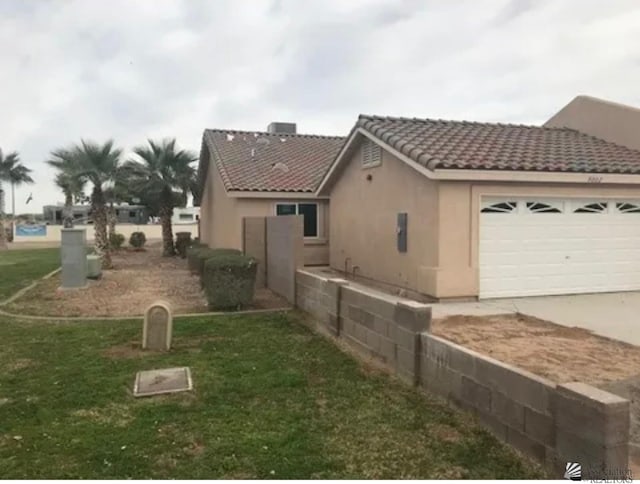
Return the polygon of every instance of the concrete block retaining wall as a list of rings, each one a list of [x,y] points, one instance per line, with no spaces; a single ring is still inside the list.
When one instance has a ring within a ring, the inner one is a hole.
[[[629,401],[582,383],[558,384],[453,343],[429,333],[431,314],[429,305],[402,300],[360,287],[351,287],[345,279],[324,278],[300,269],[296,274],[296,305],[314,317],[317,329],[345,342],[363,356],[373,358],[407,382],[443,397],[452,403],[474,414],[485,427],[501,440],[541,463],[555,475],[562,477],[567,461],[582,464],[583,477],[601,478],[606,473],[622,472],[628,468]]]

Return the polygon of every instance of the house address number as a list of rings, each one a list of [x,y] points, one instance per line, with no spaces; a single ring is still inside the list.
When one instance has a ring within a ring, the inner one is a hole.
[[[601,183],[603,178],[602,176],[589,176],[587,181],[589,182],[587,183]]]

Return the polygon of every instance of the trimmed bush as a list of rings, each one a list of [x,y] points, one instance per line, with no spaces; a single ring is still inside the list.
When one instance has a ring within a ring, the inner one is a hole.
[[[144,246],[146,242],[146,235],[142,232],[133,232],[130,237],[129,242],[130,245],[136,249],[142,249]]]
[[[202,278],[203,273],[204,269],[204,265],[205,261],[211,258],[219,256],[230,255],[242,255],[242,252],[236,249],[223,248],[211,249],[207,247],[202,247],[195,250],[192,273],[193,272],[197,274]]]
[[[109,236],[109,243],[112,249],[117,250],[121,249],[125,241],[125,237],[123,234],[117,233],[111,233]]]
[[[177,232],[176,235],[175,248],[177,253],[181,258],[185,258],[187,254],[187,248],[192,244],[191,237],[191,232]]]
[[[199,252],[203,249],[207,249],[207,247],[202,245],[197,245],[193,244],[187,248],[186,254],[187,258],[187,262],[189,270],[192,274],[199,274]]]
[[[205,261],[202,279],[206,296],[210,309],[219,310],[238,310],[250,306],[254,296],[257,265],[256,259],[244,255],[227,253],[229,254],[219,254]]]

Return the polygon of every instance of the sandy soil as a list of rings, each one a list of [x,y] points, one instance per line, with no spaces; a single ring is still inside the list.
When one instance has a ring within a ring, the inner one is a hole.
[[[165,258],[161,256],[160,248],[151,248],[143,252],[121,251],[113,255],[113,269],[104,271],[101,280],[89,281],[88,287],[83,289],[61,291],[59,276],[41,282],[32,290],[5,308],[11,312],[25,314],[53,316],[133,316],[142,315],[146,307],[157,300],[161,299],[169,302],[176,313],[186,313],[209,312],[206,301],[200,287],[199,278],[190,274],[185,260],[178,258]],[[250,309],[266,309],[287,307],[286,301],[265,289],[257,290],[255,300]]]
[[[634,346],[597,336],[586,330],[578,328],[569,328],[528,316],[512,314],[489,316],[455,316],[433,321],[432,326],[433,333],[469,348],[497,359],[525,369],[556,382],[580,381],[592,384],[598,384],[630,378],[640,374],[640,347]]]

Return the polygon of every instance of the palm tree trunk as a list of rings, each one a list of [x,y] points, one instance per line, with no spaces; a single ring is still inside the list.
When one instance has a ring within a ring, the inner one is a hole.
[[[63,212],[63,228],[73,228],[73,217],[72,213],[73,199],[72,194],[66,192],[65,197],[65,204]]]
[[[6,239],[6,235],[4,223],[4,215],[1,211],[0,214],[0,250],[7,250],[8,248]]]
[[[173,210],[171,206],[168,207],[164,206],[159,209],[160,220],[162,228],[163,248],[163,256],[171,257],[175,255],[175,250],[173,238],[172,225],[171,221]]]
[[[95,248],[96,254],[102,259],[102,268],[107,269],[112,267],[110,248],[107,236],[107,208],[104,201],[104,196],[100,187],[94,187],[92,194],[92,207],[95,235]]]
[[[112,237],[116,232],[116,228],[117,220],[115,210],[112,203],[108,209],[108,236],[110,241]]]
[[[175,248],[174,246],[171,219],[173,214],[173,195],[171,189],[165,186],[160,195],[160,205],[159,212],[162,229],[163,247],[163,256],[171,257],[175,255]]]

